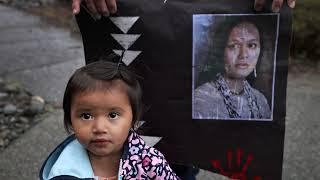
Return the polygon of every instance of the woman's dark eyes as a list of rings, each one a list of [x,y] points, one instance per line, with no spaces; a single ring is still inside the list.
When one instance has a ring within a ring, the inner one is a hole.
[[[229,43],[228,48],[232,49],[239,48],[241,46],[238,44],[230,44]]]
[[[241,47],[241,45],[236,43],[232,44],[229,44],[227,47],[231,49],[237,49]],[[256,43],[250,43],[246,46],[249,48],[254,49],[252,48],[257,48],[258,46],[258,44]]]
[[[257,46],[257,44],[255,43],[249,43],[248,46],[250,48],[256,48]]]
[[[93,116],[89,113],[82,113],[80,116],[82,120],[92,120],[93,118]]]

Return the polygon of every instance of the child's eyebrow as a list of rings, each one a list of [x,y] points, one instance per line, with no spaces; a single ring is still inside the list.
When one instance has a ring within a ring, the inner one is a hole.
[[[86,108],[78,107],[80,108],[75,108],[75,112],[88,112],[92,110],[91,108]]]
[[[109,111],[115,111],[124,112],[125,110],[123,108],[119,107],[112,107],[112,109],[111,107]]]
[[[97,108],[93,107],[76,107],[75,110],[75,112],[88,112],[93,111]],[[111,107],[104,110],[109,111],[115,111],[124,112],[125,110],[123,108],[119,107]]]

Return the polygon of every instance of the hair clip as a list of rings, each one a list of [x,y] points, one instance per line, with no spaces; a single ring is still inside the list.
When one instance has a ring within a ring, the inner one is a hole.
[[[117,71],[118,71],[121,63],[124,55],[124,51],[122,52],[117,65]]]

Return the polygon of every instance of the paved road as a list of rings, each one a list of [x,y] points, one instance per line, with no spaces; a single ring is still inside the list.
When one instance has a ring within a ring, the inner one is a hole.
[[[69,77],[74,70],[84,64],[84,57],[82,44],[79,38],[72,38],[69,31],[51,26],[44,22],[38,17],[29,15],[14,9],[0,5],[0,77],[12,80],[17,80],[22,83],[24,87],[33,94],[42,96],[46,100],[58,104],[62,100],[64,88]],[[43,120],[11,145],[4,151],[0,155],[0,179],[14,180],[15,179],[37,179],[37,175],[41,163],[52,149],[60,142],[64,139],[65,135],[62,123],[62,110],[44,115]]]
[[[83,56],[82,43],[79,38],[72,38],[67,30],[54,27],[47,24],[37,17],[6,7],[0,5],[0,76],[8,79],[21,81],[26,88],[33,94],[43,96],[46,100],[59,104],[67,79],[74,70],[76,68],[84,64]],[[298,75],[289,74],[287,110],[287,124],[285,140],[284,169],[283,179],[288,180],[300,180],[304,179],[313,180],[320,180],[320,163],[319,122],[320,110],[319,112],[320,102],[320,73],[306,73]],[[4,151],[0,155],[0,179],[36,179],[38,170],[43,159],[48,155],[49,151],[61,141],[65,135],[62,124],[62,111],[58,110],[52,113],[49,113],[43,116],[44,120],[34,127],[23,136],[17,140]],[[211,180],[226,179],[211,174],[207,172],[202,171],[197,179]]]
[[[320,180],[320,133],[320,121],[320,73],[318,73],[290,74],[289,79],[287,93],[287,107],[286,130],[285,138],[283,179],[288,180]]]
[[[47,100],[53,102],[57,102],[61,101],[66,82],[74,69],[84,64],[82,42],[78,39],[72,38],[69,32],[64,29],[56,28],[47,24],[38,17],[25,14],[25,13],[9,8],[0,5],[0,76],[15,80],[21,81],[26,89],[33,93],[42,96]]]

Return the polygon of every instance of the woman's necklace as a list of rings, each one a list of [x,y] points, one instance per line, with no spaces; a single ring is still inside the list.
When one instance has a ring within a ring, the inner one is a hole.
[[[242,90],[239,92],[235,92],[230,90],[230,92],[232,95],[239,96],[243,93],[243,90]]]
[[[215,83],[216,87],[222,96],[228,112],[230,118],[242,118],[240,114],[240,110],[243,108],[238,108],[238,105],[233,102],[232,99],[233,96],[237,95],[239,96],[243,94],[243,95],[247,100],[250,112],[250,118],[260,118],[262,117],[259,106],[258,106],[256,97],[254,95],[250,87],[249,83],[245,80],[244,82],[244,86],[243,90],[238,93],[232,92],[227,85],[226,81],[225,80],[221,74],[217,74],[217,79]]]

